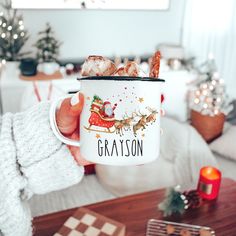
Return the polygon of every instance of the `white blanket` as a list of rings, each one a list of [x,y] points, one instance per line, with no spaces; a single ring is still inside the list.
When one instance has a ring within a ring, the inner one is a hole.
[[[216,160],[211,151],[206,143],[197,131],[193,127],[188,124],[184,123],[180,123],[171,119],[166,118],[162,120],[162,125],[165,133],[162,138],[161,153],[161,157],[172,162],[173,163],[174,173],[177,182],[187,184],[192,182],[196,183],[198,179],[199,175],[199,171],[201,167],[205,166],[210,165],[218,167]]]
[[[180,184],[183,188],[191,186],[196,186],[198,180],[200,168],[207,165],[218,166],[215,158],[211,152],[208,146],[194,128],[187,124],[180,123],[174,120],[167,118],[163,118],[161,126],[162,126],[164,133],[161,138],[161,155],[155,162],[141,166],[123,167],[116,167],[97,165],[96,169],[99,180],[106,188],[117,196],[121,196],[134,193]]]

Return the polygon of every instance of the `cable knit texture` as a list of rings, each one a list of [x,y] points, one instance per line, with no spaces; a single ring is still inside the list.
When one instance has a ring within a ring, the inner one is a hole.
[[[84,171],[83,167],[79,167],[71,155],[67,147],[56,138],[51,130],[49,120],[49,103],[42,103],[25,112],[13,115],[7,114],[0,118],[0,230],[4,236],[27,236],[32,235],[31,218],[29,207],[26,200],[35,193],[42,194],[68,187],[79,182],[83,176]]]

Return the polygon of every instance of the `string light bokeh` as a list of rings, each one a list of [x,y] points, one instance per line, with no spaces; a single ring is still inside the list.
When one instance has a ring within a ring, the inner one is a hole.
[[[16,10],[12,9],[11,8],[11,3],[7,1],[3,6],[3,11],[0,12],[0,59],[10,61],[16,61],[20,59],[26,53],[21,53],[20,51],[23,46],[27,40],[28,38],[27,32],[25,29],[23,20],[21,15],[18,15]]]

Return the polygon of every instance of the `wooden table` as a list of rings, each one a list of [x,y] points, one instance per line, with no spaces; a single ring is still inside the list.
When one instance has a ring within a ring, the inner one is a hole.
[[[63,77],[63,75],[59,72],[61,71],[56,71],[56,72],[50,75],[45,74],[42,72],[37,72],[37,74],[33,76],[27,76],[19,75],[19,77],[21,80],[28,81],[44,81],[58,79],[62,79]]]
[[[128,196],[86,206],[88,208],[113,219],[123,223],[127,226],[127,236],[144,236],[145,234],[147,221],[151,218],[159,219],[163,219],[161,212],[157,210],[157,204],[163,200],[165,190],[164,189]],[[229,179],[223,179],[222,182],[219,198],[215,201],[206,203],[198,209],[190,210],[181,216],[176,216],[165,218],[167,220],[212,227],[216,232],[216,236],[231,236],[236,235],[236,182]],[[35,236],[51,236],[58,230],[68,217],[74,213],[75,209],[72,209],[63,211],[34,218],[33,223],[35,230]]]

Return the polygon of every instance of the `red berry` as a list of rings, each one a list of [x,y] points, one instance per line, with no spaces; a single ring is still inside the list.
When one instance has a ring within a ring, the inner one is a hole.
[[[164,95],[162,93],[161,96],[161,102],[162,104],[165,99]]]

